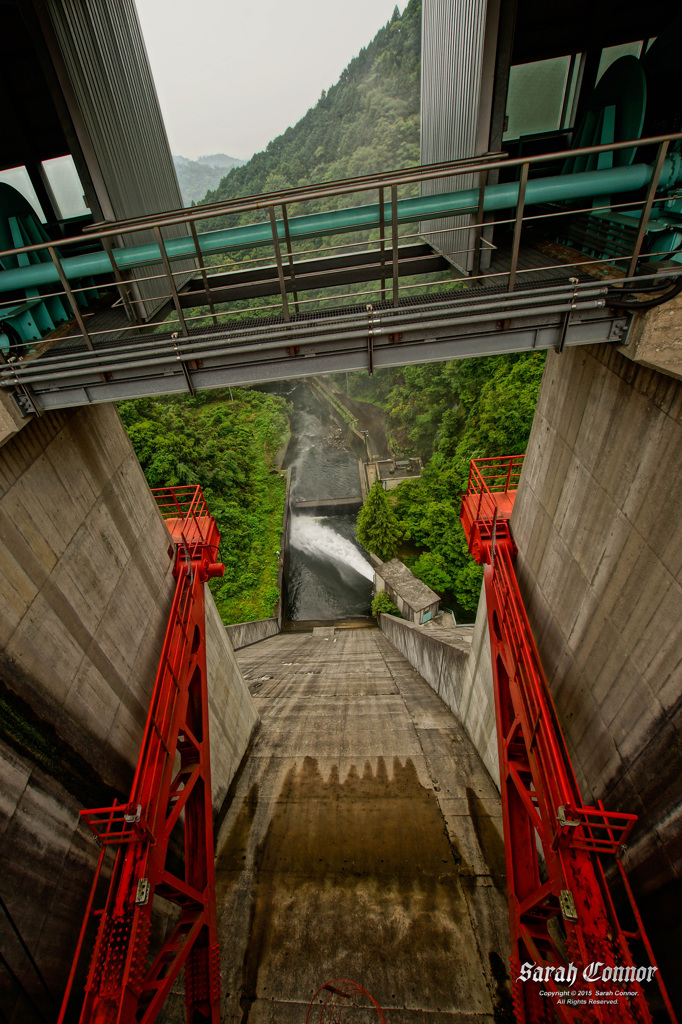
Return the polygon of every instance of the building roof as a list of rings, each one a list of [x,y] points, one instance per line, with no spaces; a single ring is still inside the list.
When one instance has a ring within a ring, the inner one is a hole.
[[[399,559],[395,558],[387,562],[381,563],[375,570],[376,574],[399,596],[415,611],[426,608],[440,601],[440,596],[413,575],[414,574]]]

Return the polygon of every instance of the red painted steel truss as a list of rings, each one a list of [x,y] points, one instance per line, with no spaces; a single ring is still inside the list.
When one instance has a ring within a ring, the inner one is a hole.
[[[615,855],[624,879],[620,856],[637,816],[584,805],[528,621],[514,569],[516,550],[509,526],[523,456],[473,461],[460,515],[471,552],[484,569],[494,687],[512,950],[511,967],[514,1008],[519,1024],[618,1022],[622,1024],[650,1024],[652,1018],[642,990],[628,940],[641,940],[652,965],[645,977],[655,976],[671,1020],[676,1019],[656,965],[626,879],[625,886],[637,923],[637,933],[622,930],[607,885],[600,855]],[[533,964],[542,969],[542,981],[522,980],[522,964]],[[618,996],[616,1004],[600,1003],[598,994],[606,989],[637,994]],[[593,963],[600,978],[588,983],[581,972]],[[570,963],[578,970],[574,981],[568,972]]]
[[[80,812],[102,848],[59,1020],[63,1022],[78,961],[90,919],[96,917],[97,927],[80,1020],[82,1024],[152,1024],[184,965],[187,1022],[219,1024],[220,968],[216,924],[213,835],[206,663],[204,583],[225,570],[216,560],[220,536],[198,486],[153,491],[175,546],[175,592],[129,802]],[[167,938],[155,955],[150,954],[153,904],[157,896],[173,903],[179,912]],[[96,890],[108,846],[117,849],[104,908],[93,911]],[[184,849],[184,870],[181,877],[170,869],[169,851],[175,861]]]

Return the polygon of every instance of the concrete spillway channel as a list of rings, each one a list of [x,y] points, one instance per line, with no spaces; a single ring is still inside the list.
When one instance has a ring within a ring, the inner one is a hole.
[[[280,635],[237,652],[238,660],[255,698],[263,724],[234,784],[230,805],[217,837],[217,900],[223,974],[223,1021],[244,1024],[303,1024],[311,996],[326,981],[343,977],[358,981],[384,1006],[389,1024],[403,1024],[436,1019],[453,1024],[513,1021],[504,982],[508,963],[508,928],[499,794],[465,733],[446,706],[377,629],[330,629]],[[377,1020],[373,1012],[351,1011],[348,1022]]]

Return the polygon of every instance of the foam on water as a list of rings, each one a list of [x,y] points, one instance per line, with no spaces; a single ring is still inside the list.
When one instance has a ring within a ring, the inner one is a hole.
[[[374,580],[374,571],[371,565],[352,542],[324,524],[319,518],[302,515],[292,517],[291,523],[290,544],[309,555],[324,559],[328,558],[349,567],[369,580]]]

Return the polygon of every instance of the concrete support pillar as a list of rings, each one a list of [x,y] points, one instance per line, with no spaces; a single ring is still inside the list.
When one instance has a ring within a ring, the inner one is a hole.
[[[517,571],[529,617],[586,802],[601,798],[608,809],[635,813],[640,816],[625,861],[655,938],[657,956],[679,948],[679,922],[672,922],[664,910],[679,901],[682,864],[682,661],[682,382],[638,364],[607,345],[568,351],[559,356],[550,351],[512,519],[512,530],[519,549]],[[680,314],[664,306],[644,329],[650,335],[663,320]]]

